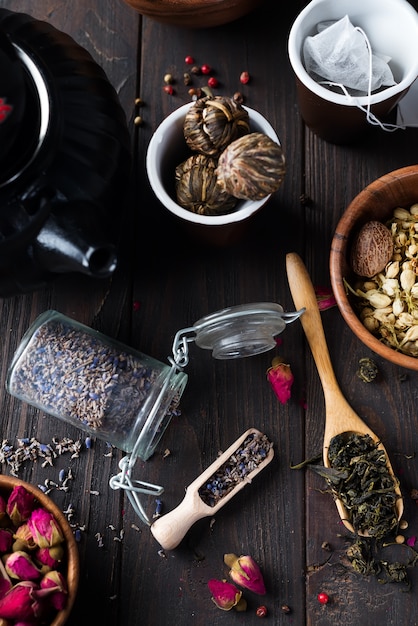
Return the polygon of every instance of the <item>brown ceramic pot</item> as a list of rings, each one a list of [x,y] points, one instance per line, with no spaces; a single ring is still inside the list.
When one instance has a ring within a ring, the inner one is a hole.
[[[191,28],[205,28],[219,26],[233,21],[249,13],[263,3],[264,0],[124,0],[127,4],[143,15],[164,23]]]
[[[384,222],[391,217],[395,208],[400,207],[408,208],[418,201],[418,165],[412,165],[391,172],[374,181],[355,197],[343,214],[336,228],[332,241],[330,257],[330,271],[331,283],[338,307],[345,321],[357,337],[369,348],[377,354],[395,364],[413,370],[418,370],[418,358],[403,354],[381,343],[379,339],[369,332],[359,318],[346,291],[344,279],[352,285],[353,275],[349,262],[351,244],[355,235],[364,223],[373,220]]]

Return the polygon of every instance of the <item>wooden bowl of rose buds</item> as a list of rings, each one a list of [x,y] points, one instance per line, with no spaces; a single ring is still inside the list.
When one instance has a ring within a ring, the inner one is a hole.
[[[41,626],[62,626],[66,623],[75,601],[79,579],[79,561],[78,548],[71,527],[61,510],[49,497],[36,487],[15,477],[0,475],[0,622],[4,619],[5,623],[28,623]]]
[[[418,165],[412,165],[391,172],[372,182],[354,198],[345,211],[336,228],[332,241],[330,257],[330,271],[331,283],[338,307],[345,321],[357,337],[376,354],[399,366],[418,371]]]

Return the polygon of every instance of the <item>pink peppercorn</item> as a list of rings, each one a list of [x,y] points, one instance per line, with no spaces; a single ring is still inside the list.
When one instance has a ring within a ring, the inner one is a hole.
[[[247,71],[245,71],[241,73],[240,77],[240,81],[242,84],[246,84],[248,83],[250,79],[250,75],[249,74]]]
[[[218,85],[219,84],[217,79],[214,77],[210,77],[208,80],[208,86],[214,88],[216,88]]]
[[[267,609],[266,606],[262,605],[257,608],[256,613],[257,617],[266,617],[267,613]]]
[[[172,95],[174,94],[174,90],[172,86],[173,85],[165,85],[163,88],[163,89],[167,94]]]
[[[201,66],[201,71],[202,73],[207,75],[208,73],[209,75],[212,70],[212,69],[209,65],[205,64]]]
[[[324,592],[320,592],[317,597],[318,601],[322,604],[327,604],[329,601],[329,595]]]
[[[188,64],[192,65],[194,62],[194,58],[192,56],[188,55],[185,58],[185,63]]]

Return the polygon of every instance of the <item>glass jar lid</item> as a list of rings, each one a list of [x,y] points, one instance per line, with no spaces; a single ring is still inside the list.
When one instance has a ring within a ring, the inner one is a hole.
[[[200,348],[212,350],[212,356],[217,359],[230,359],[251,356],[265,352],[275,347],[275,337],[285,329],[286,325],[299,318],[305,309],[295,312],[285,312],[280,304],[262,302],[230,307],[208,315],[197,321],[193,326],[196,335],[195,342]]]

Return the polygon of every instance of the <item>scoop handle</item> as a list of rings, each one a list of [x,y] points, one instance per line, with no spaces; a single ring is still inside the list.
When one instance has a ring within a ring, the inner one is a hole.
[[[313,356],[324,391],[327,396],[327,391],[335,393],[337,389],[337,384],[327,345],[321,317],[314,288],[308,272],[303,262],[297,253],[288,253],[286,256],[286,266],[289,285],[293,300],[297,309],[305,307],[306,310],[300,319]]]
[[[151,532],[163,549],[167,550],[171,550],[177,547],[193,524],[197,521],[210,514],[209,508],[203,502],[198,494],[188,488],[185,496],[181,503],[171,511],[156,520],[151,526]]]

